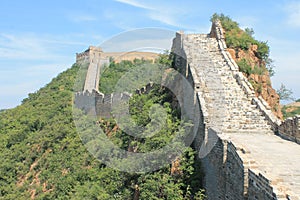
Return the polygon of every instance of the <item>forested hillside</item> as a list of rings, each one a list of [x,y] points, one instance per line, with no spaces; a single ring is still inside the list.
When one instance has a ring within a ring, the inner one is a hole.
[[[0,112],[0,199],[81,199],[121,199],[202,199],[201,180],[201,172],[200,163],[195,160],[195,151],[191,148],[186,149],[184,156],[162,169],[144,174],[131,174],[114,170],[106,166],[90,155],[82,143],[74,125],[72,113],[72,105],[73,87],[79,67],[76,65],[59,75],[43,88],[24,99],[22,105],[15,108]],[[106,132],[115,143],[120,145],[124,148],[128,148],[133,145],[143,151],[164,145],[172,134],[172,129],[167,128],[177,123],[177,117],[178,113],[171,108],[167,96],[162,89],[158,87],[148,94],[134,96],[131,102],[131,112],[134,118],[142,124],[148,121],[148,109],[154,102],[162,103],[168,111],[169,125],[152,140],[132,140],[121,130],[115,127],[114,119],[100,119],[99,128],[106,127]],[[115,75],[107,74],[107,78]]]

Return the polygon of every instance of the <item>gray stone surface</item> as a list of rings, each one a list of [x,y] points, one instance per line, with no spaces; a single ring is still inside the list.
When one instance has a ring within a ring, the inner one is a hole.
[[[299,199],[300,195],[299,185],[300,181],[300,145],[283,139],[275,135],[274,131],[278,129],[280,122],[273,114],[265,101],[260,97],[255,97],[252,86],[238,69],[237,65],[226,50],[226,45],[220,24],[216,23],[212,27],[211,34],[191,34],[177,33],[173,43],[172,51],[179,57],[186,56],[187,60],[186,64],[176,57],[175,67],[184,74],[195,88],[197,93],[202,115],[200,129],[195,143],[196,148],[203,149],[211,152],[202,158],[203,167],[206,175],[204,179],[208,199]],[[209,144],[212,132],[217,134],[218,142]],[[201,156],[204,153],[200,151]]]
[[[278,134],[282,137],[292,141],[294,141],[299,144],[300,144],[300,115],[297,115],[297,116],[290,118],[286,119],[279,127]]]
[[[236,147],[244,150],[244,161],[246,165],[248,160],[253,162],[248,162],[249,163],[247,167],[258,174],[259,173],[266,177],[270,180],[270,185],[275,189],[274,192],[278,194],[288,194],[294,199],[298,199],[295,197],[300,197],[300,145],[290,141],[284,140],[276,135],[254,134],[250,134],[237,133],[229,135],[228,139],[234,143]]]
[[[300,145],[283,139],[275,135],[274,131],[278,129],[280,122],[273,114],[265,101],[259,97],[255,97],[252,86],[238,69],[237,65],[226,50],[226,46],[221,25],[217,22],[213,24],[211,34],[191,34],[177,33],[173,42],[172,51],[175,55],[175,68],[183,74],[194,87],[196,98],[200,106],[200,124],[197,136],[194,142],[196,148],[205,150],[207,154],[200,151],[205,175],[204,182],[208,198],[213,200],[220,199],[236,200],[241,199],[264,199],[268,200],[275,199],[300,199]],[[86,92],[77,94],[77,102],[85,108],[96,105],[96,109],[91,110],[95,112],[103,112],[109,115],[114,97],[118,99],[124,96],[131,97],[127,94],[117,94],[103,95],[98,92],[99,70],[98,61],[86,52],[78,55],[78,60],[89,60],[90,64],[86,78],[85,87]],[[295,130],[288,123],[295,125],[294,121],[281,125],[285,135],[289,135],[286,130]],[[135,92],[140,94],[144,89]],[[296,125],[299,131],[298,119]],[[95,95],[97,100],[91,99]]]

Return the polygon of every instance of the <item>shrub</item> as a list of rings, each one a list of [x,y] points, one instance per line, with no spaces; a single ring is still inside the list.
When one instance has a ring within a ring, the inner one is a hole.
[[[272,59],[268,58],[265,62],[266,62],[266,68],[269,73],[270,78],[271,77],[275,75],[275,70],[274,69],[275,67],[273,63],[274,61]]]
[[[256,65],[256,67],[255,65],[251,72],[253,74],[263,75],[266,71],[266,68],[262,67],[260,67]]]
[[[289,101],[289,100],[293,101],[295,100],[293,96],[292,97],[293,93],[292,90],[287,88],[284,84],[281,83],[281,84],[280,88],[276,91],[278,94],[280,98],[280,100],[285,100]]]
[[[251,28],[245,28],[247,29],[243,30],[240,28],[238,23],[232,20],[229,16],[225,16],[224,14],[219,14],[215,13],[211,18],[212,22],[217,20],[221,20],[220,21],[225,32],[225,36],[226,44],[230,47],[236,49],[248,50],[250,46],[250,45],[255,44],[258,46],[257,53],[256,51],[256,56],[266,62],[269,58],[269,47],[267,43],[268,42],[260,41],[256,40],[253,36],[255,31]]]
[[[257,52],[256,56],[261,59],[265,61],[267,61],[267,60],[269,57],[269,47],[267,43],[268,42],[264,42],[262,41],[260,42],[256,42],[256,43],[258,46]]]
[[[262,83],[259,83],[257,86],[257,88],[255,88],[256,92],[260,94],[262,93],[262,89],[263,89]]]
[[[238,67],[239,65],[239,70],[244,73],[247,74],[248,77],[251,73],[252,75],[252,69],[250,65],[247,60],[243,58],[242,60],[241,58],[241,60],[237,62]]]

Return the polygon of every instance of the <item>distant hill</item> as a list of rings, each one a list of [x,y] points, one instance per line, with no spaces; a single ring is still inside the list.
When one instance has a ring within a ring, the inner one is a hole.
[[[105,52],[103,53],[104,57],[110,58],[111,57],[117,63],[119,63],[124,60],[130,61],[134,61],[135,59],[139,59],[155,61],[159,56],[159,54],[151,52],[141,52],[134,51],[130,52],[110,52],[112,53]]]
[[[300,99],[297,100],[297,101],[283,106],[282,109],[282,113],[283,111],[284,118],[292,117],[296,115],[300,115]]]
[[[190,199],[190,195],[197,196],[197,199],[202,199],[201,180],[201,169],[198,162],[194,162],[195,153],[190,147],[182,158],[177,158],[176,163],[154,172],[143,174],[130,174],[112,169],[107,167],[92,156],[84,146],[77,132],[73,121],[72,108],[73,87],[79,68],[75,63],[73,67],[60,74],[44,87],[38,91],[29,95],[20,106],[0,113],[0,199],[16,199],[20,200],[37,199],[94,199],[105,200],[116,199],[120,200],[129,199]],[[170,140],[170,135],[175,126],[173,121],[169,120],[163,132],[154,137],[155,142],[131,141],[129,137],[115,125],[113,120],[101,121],[101,126],[105,126],[110,136],[117,143],[127,148],[134,144],[136,149],[146,150],[157,145],[163,145]],[[153,101],[150,96],[138,96],[134,101],[138,105],[133,107],[136,119],[142,122],[149,120],[148,113]],[[160,100],[164,96],[159,94],[155,100]]]

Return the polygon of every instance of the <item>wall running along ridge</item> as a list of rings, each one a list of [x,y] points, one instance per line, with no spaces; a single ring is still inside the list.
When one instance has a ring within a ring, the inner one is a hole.
[[[195,89],[201,113],[199,130],[194,143],[195,148],[199,150],[199,155],[205,175],[204,182],[206,193],[208,199],[228,199],[232,200],[243,199],[264,199],[268,200],[275,199],[299,199],[300,193],[300,178],[296,177],[300,175],[298,168],[300,159],[300,146],[296,144],[282,139],[275,135],[281,122],[272,112],[265,100],[256,96],[253,88],[244,75],[240,72],[238,67],[227,51],[221,24],[217,21],[212,25],[211,34],[185,34],[179,31],[173,41],[172,52],[175,58],[174,68],[186,76]],[[280,127],[285,130],[296,128],[296,120]],[[292,173],[286,173],[289,169]]]
[[[292,119],[287,119],[282,122],[273,114],[270,107],[266,101],[260,96],[257,98],[255,95],[254,89],[251,84],[245,76],[239,71],[239,67],[234,61],[228,51],[226,51],[227,48],[223,31],[221,24],[218,20],[217,22],[213,23],[212,28],[211,36],[217,38],[219,45],[219,47],[224,57],[227,61],[230,68],[234,73],[236,79],[239,84],[243,89],[248,96],[248,97],[252,97],[253,104],[257,105],[258,108],[264,113],[265,117],[269,120],[272,125],[272,130],[274,130],[277,134],[285,139],[290,140],[296,142],[300,144],[300,133],[299,120],[300,116],[297,116]]]
[[[186,77],[193,87],[196,102],[199,106],[200,116],[200,122],[199,129],[193,144],[199,153],[205,175],[204,182],[207,198],[213,200],[220,199],[233,200],[246,199],[250,200],[259,199],[267,200],[280,199],[299,199],[300,193],[300,174],[299,169],[300,153],[300,145],[282,139],[274,134],[278,132],[282,137],[299,142],[299,117],[289,119],[283,123],[274,115],[266,102],[260,97],[256,97],[253,88],[244,75],[238,69],[237,65],[226,50],[223,29],[219,21],[213,23],[210,34],[185,34],[179,31],[173,41],[172,52],[174,56],[173,67]],[[88,59],[89,65],[83,92],[75,93],[75,105],[87,112],[98,116],[111,117],[111,107],[114,101],[131,98],[131,94],[125,93],[104,95],[98,91],[97,85],[101,71],[101,65],[95,65],[95,60],[101,60],[105,61],[97,49],[91,48],[85,52],[77,55],[77,63]],[[135,92],[141,94],[151,89],[152,85],[149,84],[144,88]],[[180,80],[175,88],[184,94],[184,90]]]

